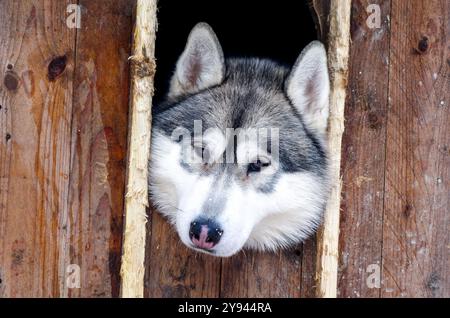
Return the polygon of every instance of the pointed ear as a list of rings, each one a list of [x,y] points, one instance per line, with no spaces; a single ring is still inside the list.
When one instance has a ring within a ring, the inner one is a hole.
[[[322,43],[315,41],[307,46],[302,52],[296,62],[286,82],[285,89],[287,95],[295,107],[301,114],[307,126],[319,133],[323,134],[326,132],[329,108],[329,94],[330,88],[326,52]]]
[[[212,28],[207,23],[199,23],[192,30],[188,38],[186,46],[177,63],[175,73],[172,78],[170,86],[169,97],[174,97],[185,94],[191,94],[215,85],[219,84],[224,80],[225,72],[225,66],[222,48]]]

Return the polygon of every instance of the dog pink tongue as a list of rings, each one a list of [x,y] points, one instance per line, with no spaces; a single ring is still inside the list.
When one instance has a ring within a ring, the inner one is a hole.
[[[203,225],[201,229],[200,235],[198,240],[194,238],[193,241],[196,246],[202,248],[206,249],[210,249],[214,246],[213,242],[206,242],[206,241],[208,237],[208,227],[205,225]]]

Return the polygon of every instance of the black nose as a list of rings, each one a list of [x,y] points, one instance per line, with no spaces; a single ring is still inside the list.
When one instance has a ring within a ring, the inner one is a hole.
[[[222,235],[223,231],[218,224],[209,219],[197,219],[190,224],[190,229],[189,233],[191,240],[195,246],[204,249],[211,249],[219,242]]]

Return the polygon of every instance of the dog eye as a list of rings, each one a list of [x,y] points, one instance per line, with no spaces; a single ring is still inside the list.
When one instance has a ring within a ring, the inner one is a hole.
[[[251,173],[255,173],[260,172],[262,168],[267,167],[270,165],[270,162],[263,162],[258,159],[257,161],[249,164],[247,168],[247,175],[249,175]]]

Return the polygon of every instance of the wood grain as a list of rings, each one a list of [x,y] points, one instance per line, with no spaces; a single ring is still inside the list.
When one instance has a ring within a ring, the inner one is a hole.
[[[0,297],[64,297],[68,296],[103,297],[117,296],[119,288],[118,274],[121,247],[128,102],[128,65],[131,13],[129,1],[79,1],[82,7],[81,29],[69,28],[66,23],[67,6],[74,1],[1,1],[0,62],[2,73],[0,121],[0,175],[1,179],[0,210]],[[67,268],[71,264],[80,266],[80,289],[69,286]]]
[[[123,213],[127,142],[129,76],[128,59],[130,52],[130,37],[132,26],[132,2],[125,0],[111,2],[106,0],[97,1],[81,0],[82,14],[81,27],[78,31],[74,88],[74,109],[72,123],[72,154],[70,176],[69,213],[67,229],[68,241],[67,253],[64,263],[79,264],[81,271],[81,289],[68,289],[67,295],[73,297],[115,297],[119,295],[120,281],[119,277],[123,224]]]
[[[317,255],[317,241],[316,234],[302,244],[301,276],[300,289],[300,298],[315,298],[317,291],[316,273]]]
[[[370,264],[381,264],[383,199],[384,195],[385,145],[385,136],[388,88],[387,84],[389,72],[389,44],[390,34],[388,17],[390,13],[390,1],[363,1],[352,1],[352,14],[349,80],[345,117],[345,130],[343,138],[341,170],[343,181],[340,227],[338,289],[338,297],[379,297],[380,289],[370,287],[365,283],[370,273],[366,272]],[[379,4],[381,9],[381,29],[370,29],[366,23],[369,14],[366,10],[369,4]]]
[[[221,261],[220,259],[196,252],[184,246],[180,240],[175,229],[169,225],[165,219],[155,211],[151,215],[151,232],[148,231],[149,235],[147,241],[146,274],[145,297],[219,297],[220,285]]]
[[[71,1],[0,1],[0,20],[2,24],[0,31],[0,67],[2,78],[0,93],[0,176],[1,180],[0,209],[0,297],[24,297],[59,296],[65,270],[58,261],[64,252],[65,221],[67,217],[67,196],[69,189],[70,159],[71,145],[70,141],[71,125],[75,35],[75,29],[69,29],[65,23],[66,7]]]
[[[81,30],[66,27],[67,5],[77,1],[62,0],[24,1],[2,0],[0,4],[0,171],[0,297],[23,297],[30,296],[109,297],[118,295],[126,153],[128,98],[128,58],[130,51],[133,1],[79,0],[82,7]],[[449,1],[352,0],[352,15],[350,72],[342,153],[343,194],[342,201],[338,289],[339,297],[450,297],[450,237],[450,133],[449,128],[450,86]],[[315,293],[315,240],[311,239],[296,249],[275,254],[243,253],[223,261],[190,251],[180,243],[176,233],[157,213],[152,214],[148,227],[153,233],[147,236],[145,296],[184,297],[313,297]],[[380,4],[382,21],[380,29],[369,29],[366,24],[368,4]],[[81,289],[68,289],[66,269],[70,263],[81,267]],[[371,263],[381,265],[381,289],[367,286],[368,268]]]
[[[222,261],[221,297],[248,297],[252,298],[267,297],[300,297],[301,279],[301,257],[302,259],[301,246],[290,250],[282,251],[275,253],[261,253],[254,251],[246,251],[242,252],[237,255]]]
[[[387,125],[385,188],[383,230],[382,284],[381,297],[450,297],[450,192],[450,124],[450,66],[449,62],[450,52],[450,4],[447,0],[436,1],[392,1],[390,58],[389,105]]]

